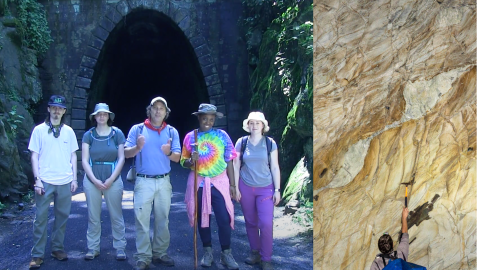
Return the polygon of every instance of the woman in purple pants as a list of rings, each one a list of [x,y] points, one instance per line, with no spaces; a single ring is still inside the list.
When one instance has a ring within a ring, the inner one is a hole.
[[[252,265],[261,263],[262,269],[274,269],[271,260],[273,245],[273,214],[274,206],[280,202],[280,172],[278,162],[278,153],[277,146],[274,140],[263,135],[269,130],[268,122],[265,118],[264,114],[260,112],[251,112],[248,117],[243,122],[243,129],[251,134],[237,140],[235,147],[237,152],[241,154],[234,159],[234,171],[236,190],[236,200],[240,202],[245,220],[248,239],[250,244],[251,252],[250,256],[246,258],[245,263]]]

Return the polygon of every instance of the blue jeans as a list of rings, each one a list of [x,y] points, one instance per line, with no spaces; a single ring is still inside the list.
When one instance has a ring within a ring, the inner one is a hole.
[[[225,201],[222,195],[216,188],[212,186],[211,189],[211,201],[212,209],[215,215],[215,218],[217,222],[219,240],[222,247],[229,247],[231,242],[231,236],[230,217],[226,208]],[[211,245],[211,230],[210,226],[205,228],[201,228],[202,197],[203,192],[203,188],[199,188],[197,192],[197,201],[198,205],[197,220],[197,224],[199,232],[203,245]],[[210,222],[211,222],[211,217],[209,218]]]

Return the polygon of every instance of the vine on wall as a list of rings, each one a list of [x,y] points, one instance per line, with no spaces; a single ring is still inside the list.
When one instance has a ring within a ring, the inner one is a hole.
[[[45,11],[43,5],[34,0],[15,0],[18,21],[17,30],[22,39],[22,44],[29,48],[37,51],[37,54],[44,54],[48,49],[53,40],[51,37]]]

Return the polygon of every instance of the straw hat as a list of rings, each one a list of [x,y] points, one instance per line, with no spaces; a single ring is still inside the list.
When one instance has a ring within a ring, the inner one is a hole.
[[[269,130],[268,122],[265,118],[264,114],[261,112],[251,112],[248,117],[248,118],[243,121],[243,129],[248,132],[250,132],[250,128],[248,126],[248,122],[251,120],[255,120],[263,122],[264,126],[263,132],[268,132]]]

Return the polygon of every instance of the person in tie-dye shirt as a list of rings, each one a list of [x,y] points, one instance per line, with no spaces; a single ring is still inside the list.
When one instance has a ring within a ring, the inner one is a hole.
[[[208,267],[212,265],[213,259],[210,223],[210,216],[213,208],[218,227],[218,232],[221,248],[221,263],[229,269],[239,269],[238,265],[232,255],[230,246],[231,240],[231,231],[234,227],[234,210],[231,198],[235,195],[236,189],[234,180],[233,159],[238,155],[228,134],[223,130],[213,128],[216,117],[220,118],[224,115],[217,111],[216,106],[202,103],[199,107],[199,111],[192,113],[197,116],[199,121],[199,126],[197,138],[197,151],[195,147],[194,131],[189,132],[184,139],[182,153],[180,161],[181,165],[192,170],[188,178],[187,188],[185,198],[190,226],[194,226],[195,203],[194,196],[194,162],[198,161],[197,182],[195,189],[197,193],[198,212],[197,216],[199,233],[204,247],[204,255],[201,261],[201,266]]]

